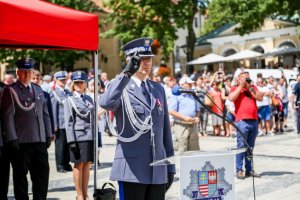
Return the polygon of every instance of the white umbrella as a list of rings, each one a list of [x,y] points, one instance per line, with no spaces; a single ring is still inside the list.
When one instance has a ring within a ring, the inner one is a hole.
[[[263,54],[258,52],[253,51],[248,49],[247,49],[245,50],[244,50],[240,52],[236,53],[225,58],[227,62],[228,61],[240,60],[247,59],[252,59],[262,57]]]
[[[223,62],[225,59],[225,57],[212,53],[208,54],[204,56],[198,58],[187,63],[187,65],[205,64],[212,63]]]

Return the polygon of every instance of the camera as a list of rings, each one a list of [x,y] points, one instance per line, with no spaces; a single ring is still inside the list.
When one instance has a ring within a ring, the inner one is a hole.
[[[246,80],[245,81],[250,84],[252,81],[250,78],[246,78]]]

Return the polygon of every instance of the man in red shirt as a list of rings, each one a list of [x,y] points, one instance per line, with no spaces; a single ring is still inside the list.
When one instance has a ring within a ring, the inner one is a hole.
[[[252,85],[249,77],[249,73],[243,72],[237,77],[237,85],[231,88],[229,96],[229,100],[234,101],[235,108],[236,120],[236,124],[241,131],[246,141],[252,149],[254,148],[255,140],[258,133],[258,110],[256,104],[256,100],[261,101],[263,97],[263,93],[259,92],[256,86]],[[254,176],[256,175],[252,169],[252,164],[250,159],[246,159],[246,153],[241,153],[236,156],[236,166],[237,178],[244,179],[245,177]],[[237,147],[241,148],[245,147],[245,143],[243,139],[240,134],[237,134]],[[245,164],[246,172],[244,176],[243,168],[243,162],[245,159]]]

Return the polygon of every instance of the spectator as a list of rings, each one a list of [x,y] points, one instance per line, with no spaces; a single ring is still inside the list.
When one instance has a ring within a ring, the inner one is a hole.
[[[44,91],[49,93],[51,89],[50,89],[51,87],[50,82],[52,81],[52,77],[49,75],[44,75],[42,81],[43,81],[41,85],[41,87],[43,90]]]
[[[228,99],[228,96],[231,89],[231,84],[233,77],[231,74],[229,74],[225,77],[225,81],[222,85],[221,93],[222,91],[222,98],[224,102],[224,109],[223,113],[229,120],[233,122],[235,121],[235,117],[234,110],[235,110],[233,102]],[[232,131],[232,127],[229,123],[225,121],[225,136],[228,137],[231,135]],[[224,124],[224,119],[223,122]]]
[[[105,112],[106,112],[103,108],[99,107],[98,116],[98,139],[97,144],[98,142],[98,148],[97,152],[98,154],[98,158],[97,163],[99,167],[100,165],[99,157],[100,153],[100,148],[102,148],[102,135],[104,131],[105,125]],[[94,102],[95,89],[94,87],[95,79],[91,79],[88,83],[88,91],[87,95],[89,95],[93,100]],[[98,102],[99,104],[102,95],[104,95],[99,92],[102,90],[102,87],[99,80],[98,87]]]
[[[5,85],[12,85],[14,82],[14,75],[12,74],[5,74],[4,77],[4,81],[3,81]]]
[[[274,126],[275,124],[274,131],[272,131],[276,134],[277,133],[283,133],[283,120],[284,122],[283,115],[283,111],[282,113],[283,107],[282,100],[283,94],[282,90],[279,88],[278,83],[275,79],[273,82],[273,92],[272,103],[273,101],[272,107],[272,111],[274,118]],[[276,102],[276,103],[274,102],[275,100]],[[276,100],[273,99],[275,98]]]
[[[262,78],[258,78],[257,81],[257,88],[262,94],[263,92],[263,97],[262,101],[257,101],[258,113],[258,115],[260,123],[260,129],[259,136],[261,136],[266,135],[271,133],[271,115],[272,117],[270,102],[270,98],[273,94],[266,85],[265,87]],[[263,126],[264,128],[265,126],[265,130],[263,133]],[[264,126],[263,125],[264,122]]]
[[[45,103],[46,103],[48,109],[49,115],[51,122],[51,130],[52,130],[51,132],[53,136],[55,135],[54,132],[55,134],[54,127],[54,120],[52,106],[50,96],[48,92],[43,91]],[[33,73],[31,78],[31,82],[39,86],[41,86],[42,82],[42,81],[41,77],[42,79],[41,73],[37,70],[33,70]]]
[[[173,116],[175,121],[174,128],[174,133],[177,140],[175,146],[179,153],[182,153],[186,151],[196,150],[200,150],[198,136],[197,125],[199,122],[200,110],[199,103],[195,101],[194,97],[189,94],[182,94],[178,96],[173,95],[170,100],[169,109],[170,107],[169,114]],[[194,82],[188,77],[184,77],[180,79],[179,84],[183,89],[191,89]]]
[[[94,68],[91,68],[89,71],[88,76],[88,80],[94,79],[95,77],[95,72]]]
[[[288,109],[289,100],[288,93],[288,84],[286,78],[285,79],[284,74],[282,74],[282,76],[279,80],[279,85],[281,90],[283,94],[282,100],[283,106],[283,111],[282,109],[284,120],[283,124],[285,129],[286,127],[287,129],[287,125]]]
[[[207,132],[208,116],[208,112],[206,108],[204,108],[200,103],[200,113],[199,128],[199,132],[201,136],[207,136]],[[208,91],[208,89],[205,82],[203,82],[203,77],[199,76],[196,83],[196,89],[201,91],[202,92],[198,93],[197,94],[201,102],[204,102],[205,100],[205,95]]]
[[[109,82],[107,73],[106,72],[102,72],[100,76],[101,81],[104,83],[104,86],[105,88],[108,83]]]
[[[223,83],[219,82],[213,81],[211,85],[211,88],[209,92],[210,96],[213,98],[214,102],[214,103],[211,108],[211,109],[213,112],[223,116],[224,105],[223,103],[222,94],[219,85]],[[216,136],[220,136],[221,132],[221,126],[223,123],[223,119],[215,115],[212,115],[212,123],[215,137]]]
[[[291,98],[292,107],[296,110],[297,114],[297,133],[299,137],[300,135],[300,74],[298,74],[297,77],[297,82],[293,89],[293,94]]]
[[[229,96],[229,100],[233,101],[235,106],[236,122],[237,127],[243,132],[238,134],[237,135],[237,147],[242,148],[246,146],[242,138],[241,133],[245,137],[246,141],[252,149],[252,152],[255,145],[255,141],[258,131],[258,117],[257,115],[258,111],[256,103],[256,100],[262,100],[263,95],[255,86],[250,84],[251,80],[249,80],[249,74],[243,71],[238,77],[236,86],[232,87]],[[236,156],[236,166],[237,178],[242,179],[246,177],[253,176],[257,176],[257,174],[253,171],[252,166],[251,160],[247,159],[246,160],[246,156],[250,152],[245,153],[241,153]],[[245,159],[245,164],[246,172],[244,176],[243,163]]]

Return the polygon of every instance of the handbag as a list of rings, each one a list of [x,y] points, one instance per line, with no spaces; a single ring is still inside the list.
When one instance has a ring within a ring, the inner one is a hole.
[[[280,102],[277,96],[275,96],[275,95],[271,97],[271,102],[273,106],[279,106],[280,104]]]
[[[101,189],[96,189],[93,195],[94,199],[97,200],[116,200],[116,190],[113,184],[112,184],[108,182],[106,183],[104,183]],[[113,188],[105,188],[106,185],[109,185]]]

